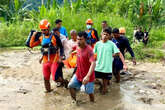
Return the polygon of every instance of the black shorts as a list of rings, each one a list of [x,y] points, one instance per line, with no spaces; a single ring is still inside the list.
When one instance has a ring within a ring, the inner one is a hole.
[[[95,77],[97,78],[110,80],[112,79],[112,73],[106,73],[95,71]]]
[[[123,69],[123,64],[120,58],[118,57],[114,57],[113,64],[113,70],[119,71]]]

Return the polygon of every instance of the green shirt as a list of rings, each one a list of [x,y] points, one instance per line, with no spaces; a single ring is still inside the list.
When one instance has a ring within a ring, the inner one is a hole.
[[[97,58],[96,63],[95,71],[106,73],[112,73],[112,66],[113,58],[113,54],[118,53],[120,52],[116,45],[111,41],[108,40],[108,41],[104,43],[101,41],[97,42],[94,48],[94,53],[97,54]]]

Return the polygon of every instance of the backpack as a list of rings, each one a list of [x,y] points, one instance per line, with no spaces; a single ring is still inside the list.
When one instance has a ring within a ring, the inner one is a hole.
[[[26,46],[30,48],[31,48],[30,45],[30,41],[32,36],[34,32],[36,32],[35,30],[31,30],[25,43],[25,47]],[[35,37],[35,41],[38,41],[40,36],[41,36],[42,33],[41,32],[37,32],[37,33]]]

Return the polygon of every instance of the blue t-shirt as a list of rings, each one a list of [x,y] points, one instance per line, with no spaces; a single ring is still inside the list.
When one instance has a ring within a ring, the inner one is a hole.
[[[68,37],[68,35],[66,29],[63,27],[61,27],[59,31],[60,31],[60,33],[67,37]]]

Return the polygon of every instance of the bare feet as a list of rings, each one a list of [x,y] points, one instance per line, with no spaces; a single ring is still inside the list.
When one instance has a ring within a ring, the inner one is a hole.
[[[43,92],[48,93],[49,93],[53,91],[53,89],[48,90],[50,91],[48,91],[47,90]]]

